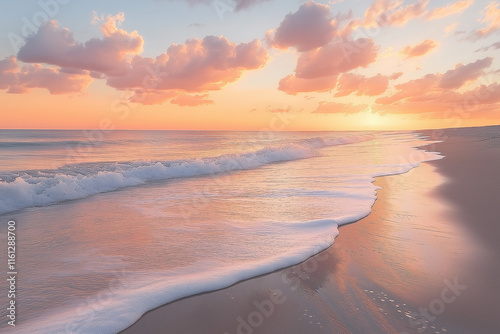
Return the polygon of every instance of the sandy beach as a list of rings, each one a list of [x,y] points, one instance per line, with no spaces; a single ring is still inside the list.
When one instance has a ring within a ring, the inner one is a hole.
[[[496,127],[481,128],[481,135],[478,128],[472,128],[464,130],[456,129],[451,129],[443,131],[429,131],[428,135],[437,139],[444,134],[444,142],[434,145],[433,149],[444,153],[446,159],[429,163],[447,178],[448,182],[437,189],[437,193],[453,204],[451,219],[465,229],[468,237],[467,243],[474,244],[481,249],[481,254],[465,268],[469,288],[463,296],[450,306],[450,317],[454,317],[459,325],[471,327],[469,333],[500,333],[500,326],[498,319],[500,312],[500,291],[498,287],[498,281],[500,277],[500,263],[497,258],[500,253],[500,208],[499,204],[500,180],[497,174],[500,166],[500,140],[498,136],[500,128]]]
[[[500,0],[421,0],[315,1],[234,0],[98,1],[27,0],[2,2],[0,68],[0,247],[3,251],[4,293],[0,293],[0,334],[500,334],[500,55]]]
[[[456,130],[430,131],[425,133],[435,139],[445,139],[445,143],[433,144],[425,149],[442,152],[446,159],[423,164],[407,174],[378,178],[375,184],[381,187],[371,215],[353,224],[341,227],[339,236],[332,247],[299,265],[239,283],[229,288],[182,299],[146,313],[139,321],[122,333],[328,333],[499,333],[500,329],[497,318],[500,307],[500,293],[496,286],[500,271],[500,265],[495,258],[500,248],[495,242],[500,236],[498,221],[500,210],[495,195],[500,188],[500,183],[495,174],[500,166],[500,152],[497,137],[498,127],[491,127],[479,139],[472,128],[458,135]]]

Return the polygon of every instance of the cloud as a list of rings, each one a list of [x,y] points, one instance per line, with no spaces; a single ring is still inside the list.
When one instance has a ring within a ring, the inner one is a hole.
[[[345,14],[338,14],[332,17],[328,6],[319,4],[310,1],[300,7],[296,12],[286,15],[279,27],[267,33],[267,40],[272,47],[281,48],[295,47],[300,53],[294,73],[282,79],[279,84],[278,89],[289,94],[296,94],[302,92],[325,92],[334,89],[339,75],[360,67],[366,67],[376,60],[379,49],[371,38],[360,38],[355,40],[350,36],[357,24],[354,20],[349,22],[343,27],[339,26],[340,22],[349,21],[352,17],[352,12]]]
[[[397,73],[393,73],[389,78],[391,80],[396,80],[401,77],[404,73],[402,72],[395,72]]]
[[[495,104],[500,103],[500,84],[495,82],[487,85],[481,85],[474,89],[459,95],[457,99],[455,99],[456,102],[460,101],[462,102],[466,101],[467,102],[474,103],[475,100],[479,104],[487,105],[488,104]],[[498,111],[498,108],[495,110]]]
[[[445,27],[445,34],[448,35],[454,30],[455,30],[458,25],[458,22],[454,22],[456,23],[453,23]]]
[[[271,1],[269,0],[183,0],[192,5],[196,5],[201,4],[216,6],[223,6],[231,9],[236,12],[241,10],[250,8],[255,5],[262,2]]]
[[[260,68],[266,64],[268,57],[267,52],[258,41],[247,43],[235,44],[228,41],[225,37],[208,36],[203,39],[191,39],[182,44],[172,44],[167,51],[154,59],[136,56],[132,59],[130,67],[127,72],[120,76],[109,76],[107,82],[109,86],[119,89],[137,89],[141,88],[159,90],[183,90],[187,92],[201,92],[220,89],[228,83],[236,81],[246,71]]]
[[[172,99],[179,94],[176,90],[169,91],[165,91],[147,90],[149,91],[141,90],[136,90],[132,96],[130,97],[129,101],[133,103],[139,103],[145,105],[158,105],[162,104],[167,101]]]
[[[208,94],[194,95],[190,95],[185,93],[185,92],[173,90],[162,91],[160,90],[150,90],[146,91],[142,90],[138,90],[130,97],[129,101],[133,103],[139,103],[145,105],[158,105],[162,104],[168,100],[171,104],[175,104],[183,107],[186,106],[197,106],[205,104],[213,104],[214,102],[208,99],[209,95]]]
[[[316,50],[304,53],[299,57],[295,71],[296,77],[300,78],[309,79],[318,78],[326,76],[335,76],[359,67],[366,67],[375,61],[379,49],[375,44],[373,40],[366,38],[361,38],[356,40],[345,40],[335,41],[323,47]]]
[[[193,24],[189,24],[188,27],[198,28],[202,28],[206,26],[206,24],[202,23],[191,23]]]
[[[422,101],[436,95],[442,96],[445,93],[462,87],[465,83],[476,80],[484,74],[484,70],[492,64],[493,58],[488,57],[466,65],[458,64],[454,69],[450,70],[443,74],[428,74],[421,78],[409,81],[395,86],[397,92],[390,96],[382,97],[376,100],[377,103],[386,105],[405,100],[406,102],[417,101]]]
[[[496,42],[488,46],[480,48],[474,52],[489,51],[491,49],[495,50],[500,49],[500,42]]]
[[[439,85],[441,88],[448,89],[456,89],[461,87],[467,82],[476,80],[484,74],[484,70],[492,65],[493,59],[494,58],[488,57],[466,65],[458,64],[455,69],[447,71],[441,78]]]
[[[226,85],[239,79],[245,71],[261,68],[265,65],[268,59],[268,53],[259,41],[236,44],[229,42],[225,37],[208,36],[203,39],[189,39],[183,44],[173,44],[162,54],[155,58],[142,57],[138,55],[132,58],[128,71],[120,76],[107,76],[107,84],[117,89],[135,91],[130,101],[145,104],[159,104],[169,101],[180,106],[194,106],[213,103],[206,94],[198,95],[190,95],[185,93],[197,93],[221,89]]]
[[[407,46],[402,49],[400,53],[406,56],[407,58],[418,57],[422,56],[430,52],[439,45],[438,44],[438,43],[434,41],[430,40],[426,40],[415,46]]]
[[[208,99],[209,94],[196,95],[180,94],[170,101],[170,103],[175,104],[181,106],[197,106],[207,104],[214,104],[214,102],[213,101]]]
[[[86,89],[93,79],[87,74],[78,74],[65,72],[61,69],[49,68],[45,68],[38,64],[25,68],[20,74],[20,85],[25,88],[45,88],[52,94],[63,94],[81,92]]]
[[[302,92],[324,92],[331,91],[336,85],[337,80],[337,76],[330,76],[310,79],[298,78],[292,74],[280,80],[279,84],[278,89],[286,93],[291,95],[295,95]]]
[[[443,74],[428,74],[421,78],[409,81],[395,86],[397,92],[392,95],[379,98],[376,103],[383,105],[381,109],[388,113],[403,113],[407,114],[422,113],[434,113],[436,117],[450,117],[449,112],[461,113],[460,117],[473,112],[490,114],[498,111],[500,99],[500,84],[493,82],[477,86],[469,90],[458,92],[457,89],[463,87],[465,83],[475,81],[484,75],[484,70],[492,65],[492,58],[485,58],[466,65],[459,64],[453,69]]]
[[[259,3],[268,1],[270,0],[234,0],[232,1],[236,4],[235,5],[234,9],[236,12],[244,9],[247,9]]]
[[[437,8],[429,13],[426,18],[427,20],[444,18],[445,17],[457,14],[462,12],[469,7],[474,3],[474,0],[462,0],[464,1],[459,1],[448,5],[446,6]]]
[[[268,112],[275,113],[287,113],[291,111],[293,107],[289,106],[281,108],[272,108],[269,106],[267,110]]]
[[[19,69],[16,58],[14,56],[10,56],[0,61],[0,89],[8,89],[13,86],[17,84],[17,73]]]
[[[484,118],[498,118],[498,109],[500,105],[500,84],[495,82],[485,85],[481,85],[471,90],[461,93],[451,90],[434,90],[419,96],[415,96],[403,102],[401,101],[393,104],[387,105],[380,109],[387,113],[414,114],[418,114],[427,113],[426,117],[445,118],[464,118],[473,117],[477,115]]]
[[[268,51],[256,40],[249,43],[234,44],[222,36],[208,36],[203,39],[189,39],[183,44],[173,44],[163,53],[155,58],[141,57],[143,38],[135,31],[130,33],[118,28],[124,19],[123,13],[113,16],[99,17],[94,12],[93,23],[101,23],[102,39],[93,38],[83,44],[75,41],[72,32],[65,28],[59,27],[56,21],[50,21],[40,27],[38,32],[27,38],[18,54],[18,58],[12,57],[1,62],[0,89],[7,89],[11,92],[25,93],[31,87],[47,88],[53,94],[82,91],[94,79],[105,79],[108,86],[132,92],[130,101],[147,105],[160,104],[166,101],[182,106],[192,106],[211,103],[206,94],[198,95],[191,95],[187,93],[198,93],[221,89],[226,85],[239,79],[245,71],[261,68],[268,62]],[[19,69],[17,65],[17,60],[34,64]]]
[[[101,28],[103,39],[94,38],[84,43],[76,42],[71,31],[66,28],[59,27],[56,21],[48,21],[40,27],[37,33],[27,38],[25,43],[20,49],[17,56],[19,60],[28,63],[43,63],[66,68],[72,68],[100,72],[109,75],[119,75],[128,69],[127,56],[142,53],[143,39],[136,31],[129,33],[117,27],[124,19],[123,13],[113,16],[108,16],[106,21],[102,24]]]
[[[329,6],[315,3],[311,1],[301,6],[295,13],[291,13],[286,16],[277,29],[270,31],[266,34],[266,38],[270,46],[275,48],[286,49],[290,47],[295,47],[299,52],[309,51],[327,44],[338,34],[337,25],[331,16]]]
[[[366,67],[376,60],[378,48],[371,39],[362,38],[355,41],[350,40],[342,41],[336,40],[325,46],[315,50],[303,53],[299,58],[296,66],[295,73],[281,80],[278,89],[289,94],[296,94],[300,92],[312,92],[314,91],[323,92],[331,90],[335,87],[338,75],[360,67]]]
[[[346,104],[331,102],[320,102],[317,108],[313,113],[332,114],[353,114],[361,112],[367,109],[367,105],[360,105]]]
[[[430,0],[418,0],[413,4],[403,6],[403,1],[397,0],[375,0],[368,8],[365,12],[364,18],[361,24],[368,27],[383,26],[402,26],[411,20],[415,18],[423,17],[427,12],[425,9]]]
[[[382,104],[391,104],[398,101],[409,98],[425,95],[425,93],[430,91],[433,86],[438,82],[440,76],[433,74],[428,74],[422,78],[409,81],[395,86],[398,92],[390,96],[380,98],[376,100],[377,103]]]
[[[387,90],[389,83],[389,78],[378,73],[376,76],[368,78],[364,76],[350,73],[346,73],[341,76],[338,82],[338,91],[335,95],[336,97],[340,97],[349,95],[355,93],[359,96],[364,95],[371,96],[375,96],[379,95],[383,93]]]
[[[476,41],[480,39],[484,38],[496,32],[500,29],[500,12],[499,3],[495,1],[491,1],[486,8],[484,14],[484,18],[480,22],[487,25],[486,27],[481,29],[476,30],[470,33],[467,39],[472,41]]]
[[[63,69],[47,68],[39,64],[32,65],[21,67],[19,66],[15,57],[11,56],[0,61],[0,89],[6,89],[10,93],[27,93],[32,88],[43,88],[48,90],[52,94],[62,94],[83,92],[93,80],[88,71],[76,71]]]

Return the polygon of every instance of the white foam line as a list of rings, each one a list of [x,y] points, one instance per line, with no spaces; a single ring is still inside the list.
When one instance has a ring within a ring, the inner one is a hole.
[[[255,169],[269,164],[308,158],[316,156],[319,148],[360,142],[373,139],[373,135],[359,135],[342,137],[330,139],[314,138],[307,139],[286,146],[265,148],[257,151],[209,158],[202,158],[187,160],[159,162],[134,162],[114,164],[104,169],[102,164],[88,165],[86,173],[79,174],[64,172],[60,170],[48,171],[35,176],[27,174],[19,175],[11,182],[4,181],[0,182],[0,214],[31,207],[52,205],[64,201],[85,198],[92,195],[144,184],[151,181],[201,176],[233,171]]]

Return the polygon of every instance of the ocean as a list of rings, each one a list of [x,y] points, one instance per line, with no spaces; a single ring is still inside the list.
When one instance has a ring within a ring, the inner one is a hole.
[[[443,158],[439,153],[425,151],[425,145],[432,143],[419,132],[224,132],[194,131],[112,131],[0,130],[0,234],[7,236],[9,221],[15,221],[17,286],[16,297],[18,327],[9,326],[7,316],[1,320],[0,332],[8,333],[116,333],[128,327],[147,311],[180,298],[229,286],[237,282],[299,263],[331,246],[339,233],[339,226],[354,222],[368,215],[377,197],[376,177],[406,173],[423,162]],[[8,305],[7,294],[1,294],[0,305]]]

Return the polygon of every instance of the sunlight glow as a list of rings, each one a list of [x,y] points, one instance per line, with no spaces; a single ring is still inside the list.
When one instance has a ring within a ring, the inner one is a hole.
[[[371,104],[366,111],[364,117],[366,126],[375,127],[377,128],[382,126],[386,123],[383,116],[382,116],[375,111],[373,111]]]

